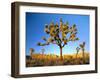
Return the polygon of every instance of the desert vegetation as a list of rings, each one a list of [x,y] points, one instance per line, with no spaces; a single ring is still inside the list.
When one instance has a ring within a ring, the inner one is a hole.
[[[80,39],[76,36],[77,32],[76,24],[74,24],[70,27],[68,22],[64,23],[63,22],[62,17],[60,20],[60,25],[57,24],[59,23],[54,24],[54,22],[49,23],[51,24],[46,24],[45,27],[44,31],[45,31],[48,36],[49,34],[49,38],[47,40],[44,36],[42,39],[46,42],[44,43],[39,42],[38,45],[39,46],[44,46],[52,44],[54,44],[58,46],[59,46],[60,52],[60,59],[63,60],[63,58],[62,54],[63,56],[62,52],[63,54],[62,50],[65,46],[66,44],[67,46],[68,42],[70,42],[74,41],[74,42]],[[71,35],[69,37],[66,35]]]
[[[78,53],[80,54],[77,54],[77,58],[76,59],[76,54],[68,54],[70,55],[66,54],[68,55],[63,55],[63,60],[60,59],[60,56],[52,54],[43,54],[45,55],[39,54],[34,54],[32,55],[32,59],[28,58],[26,58],[26,67],[33,67],[37,66],[35,67],[40,66],[55,66],[59,65],[57,66],[64,65],[76,65],[89,64],[89,53],[85,53],[84,57],[85,55],[85,59],[84,60],[86,61],[83,62],[83,57],[82,53]]]
[[[72,54],[63,54],[63,48],[70,42],[75,42],[79,40],[79,38],[77,36],[78,31],[77,28],[76,24],[73,24],[71,27],[68,22],[64,23],[63,22],[62,18],[61,20],[60,18],[60,22],[59,26],[57,22],[55,25],[54,22],[49,23],[51,24],[46,24],[45,26],[45,30],[44,28],[45,33],[49,36],[48,38],[44,37],[42,37],[43,41],[44,42],[38,42],[37,45],[38,47],[43,46],[41,47],[47,46],[51,44],[54,44],[58,46],[59,48],[60,53],[59,55],[56,53],[51,53],[53,54],[45,53],[44,55],[44,53],[46,49],[42,48],[41,51],[42,52],[36,53],[35,54],[35,50],[32,48],[30,48],[30,55],[28,56],[26,56],[26,66],[28,67],[43,66],[50,66],[65,65],[74,65],[85,64],[89,64],[89,53],[85,51],[86,42],[84,40],[82,43],[78,44],[79,45],[74,47],[76,47],[75,51],[76,49],[76,52]]]

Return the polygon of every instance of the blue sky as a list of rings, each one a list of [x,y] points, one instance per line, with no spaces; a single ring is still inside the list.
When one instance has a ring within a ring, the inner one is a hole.
[[[74,42],[69,42],[63,49],[63,54],[69,54],[76,53],[76,47],[81,43],[84,41],[86,42],[86,48],[85,46],[86,51],[90,52],[89,51],[89,26],[90,26],[89,23],[89,15],[83,15],[67,14],[59,14],[43,13],[38,13],[26,12],[26,55],[29,55],[29,50],[30,48],[34,48],[36,53],[41,53],[41,49],[44,48],[45,50],[45,54],[50,53],[55,53],[59,55],[60,53],[59,47],[57,45],[53,44],[51,44],[47,46],[37,46],[38,41],[39,42],[43,42],[42,37],[49,37],[49,35],[48,35],[44,32],[45,24],[50,24],[51,20],[52,21],[56,24],[57,21],[58,25],[61,17],[62,19],[65,24],[68,20],[70,26],[73,26],[71,25],[76,24],[78,31],[77,37],[81,40]]]

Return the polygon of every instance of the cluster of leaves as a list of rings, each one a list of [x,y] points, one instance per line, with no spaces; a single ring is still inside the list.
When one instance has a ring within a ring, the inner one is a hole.
[[[83,51],[85,47],[85,43],[84,41],[81,45],[80,43],[80,47]]]
[[[76,48],[77,54],[79,52],[80,48],[78,47]]]
[[[78,53],[80,49],[84,50],[85,48],[85,42],[84,42],[78,46],[80,46],[81,47],[77,47],[76,50]]]
[[[76,38],[77,30],[76,25],[75,24],[70,27],[67,21],[65,25],[62,20],[61,18],[60,21],[60,25],[56,24],[58,23],[54,24],[52,21],[49,25],[47,24],[45,25],[45,29],[44,30],[46,33],[47,35],[48,33],[49,37],[47,40],[44,36],[42,39],[46,42],[43,44],[39,42],[38,45],[41,46],[49,45],[50,43],[55,44],[56,44],[61,47],[63,47],[70,41],[75,41],[80,39],[78,38]]]

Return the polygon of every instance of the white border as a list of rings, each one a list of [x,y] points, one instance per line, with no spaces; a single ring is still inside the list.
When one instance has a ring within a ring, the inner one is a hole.
[[[19,40],[20,38],[19,43],[20,41],[19,46],[19,56],[20,62],[19,60],[20,67],[19,65],[20,69],[20,74],[35,74],[48,73],[63,72],[67,72],[80,71],[84,71],[95,70],[95,11],[93,10],[87,10],[79,9],[63,8],[45,7],[29,6],[20,6],[20,19],[19,17],[20,23],[19,21],[20,25],[19,27],[20,33],[19,37],[20,36]],[[69,66],[71,65],[67,66],[53,66],[51,67],[52,66],[48,67],[50,66],[46,67],[36,67],[26,68],[25,55],[26,55],[25,52],[25,36],[26,38],[25,31],[26,31],[25,28],[26,24],[25,23],[26,18],[25,20],[25,12],[35,12],[50,13],[57,13],[61,14],[59,13],[68,14],[79,14],[86,15],[90,15],[90,64],[88,65],[77,65]]]

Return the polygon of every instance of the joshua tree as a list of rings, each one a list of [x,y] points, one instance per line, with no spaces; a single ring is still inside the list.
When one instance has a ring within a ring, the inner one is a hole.
[[[76,49],[77,53],[76,54],[76,58],[77,60],[77,56],[80,49],[78,46]]]
[[[32,54],[33,54],[35,50],[32,48],[30,48],[30,59],[32,59]]]
[[[49,45],[50,43],[58,45],[60,49],[60,59],[63,60],[62,54],[62,50],[65,45],[68,45],[66,44],[70,41],[74,41],[79,40],[76,36],[77,32],[77,29],[75,24],[74,24],[70,27],[67,21],[65,25],[62,20],[61,18],[60,21],[60,25],[57,24],[59,23],[54,24],[54,22],[51,22],[48,26],[48,24],[45,25],[45,29],[44,29],[47,35],[48,33],[49,37],[47,40],[44,36],[43,39],[45,42],[44,44],[43,42],[43,44],[39,42],[38,45],[41,46]]]
[[[42,59],[44,56],[45,49],[43,49],[45,48],[41,49],[42,55]]]
[[[42,51],[42,55],[44,55],[45,49],[44,48],[40,51]]]
[[[84,41],[81,45],[80,43],[80,48],[82,49],[83,59],[83,63],[85,63],[85,53],[84,55],[85,47],[85,43]]]

